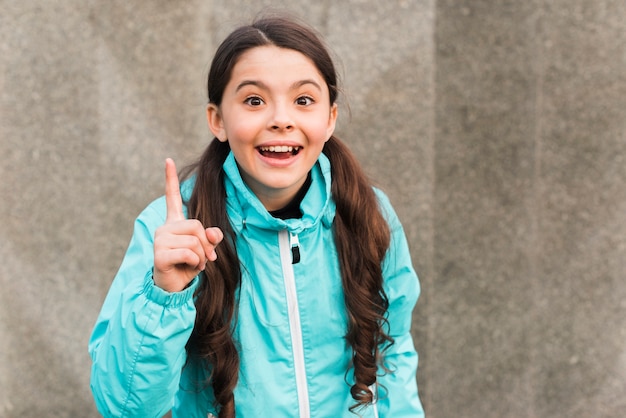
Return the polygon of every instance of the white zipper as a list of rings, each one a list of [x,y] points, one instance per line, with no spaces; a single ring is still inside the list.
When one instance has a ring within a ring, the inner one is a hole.
[[[300,413],[299,418],[310,418],[308,386],[306,378],[306,374],[300,317],[296,289],[295,278],[292,264],[293,260],[292,245],[298,245],[297,236],[293,234],[291,241],[289,231],[283,230],[278,234],[281,261],[286,295],[293,354],[299,409]]]

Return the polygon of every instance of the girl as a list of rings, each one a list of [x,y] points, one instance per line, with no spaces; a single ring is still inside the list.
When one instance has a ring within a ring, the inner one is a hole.
[[[420,291],[403,230],[386,196],[371,186],[350,151],[333,134],[337,117],[337,78],[332,60],[314,30],[287,18],[266,18],[235,30],[218,48],[208,76],[208,125],[215,138],[180,186],[173,160],[166,160],[166,193],[139,214],[127,253],[105,301],[88,345],[93,362],[91,386],[99,412],[108,417],[159,417],[171,409],[174,417],[422,417],[415,379],[417,356],[410,333],[411,314]]]

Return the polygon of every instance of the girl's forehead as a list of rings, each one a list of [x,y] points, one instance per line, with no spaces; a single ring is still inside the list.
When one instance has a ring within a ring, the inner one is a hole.
[[[242,53],[240,59],[249,58],[261,58],[275,56],[273,57],[288,56],[305,58],[309,59],[304,54],[299,51],[290,48],[286,48],[273,45],[262,45],[247,49],[246,51]]]
[[[318,77],[322,78],[321,74],[312,60],[301,52],[291,49],[270,45],[254,47],[244,52],[239,58],[233,68],[233,72],[232,77],[245,76],[264,73],[278,77],[283,76],[286,70],[296,70],[300,73],[304,72],[310,74],[315,73]]]

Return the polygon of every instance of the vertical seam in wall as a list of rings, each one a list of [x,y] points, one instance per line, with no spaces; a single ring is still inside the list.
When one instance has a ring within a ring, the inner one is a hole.
[[[436,167],[436,155],[435,140],[437,129],[436,123],[437,103],[436,87],[437,59],[436,29],[437,27],[437,0],[432,0],[430,8],[432,27],[430,28],[431,32],[431,55],[429,58],[431,63],[430,86],[431,86],[430,97],[431,101],[428,144],[431,158],[429,162],[428,172],[431,180],[430,189],[430,203],[429,207],[430,227],[428,233],[428,265],[430,266],[429,277],[425,285],[431,284],[435,281],[437,272],[435,270],[435,219],[434,217],[436,201],[435,196],[437,178]],[[426,336],[427,348],[432,347],[432,343],[435,333],[433,317],[432,287],[426,290],[429,298],[426,311],[427,319]],[[429,373],[424,377],[428,383],[428,390],[425,394],[424,399],[425,403],[430,407],[432,405],[433,381],[433,369],[432,365],[426,368]]]
[[[542,189],[541,185],[542,169],[542,149],[543,119],[542,115],[544,102],[543,90],[544,86],[545,62],[543,22],[544,12],[543,4],[540,2],[534,22],[534,48],[537,52],[534,65],[535,71],[535,98],[533,143],[534,141],[532,188],[533,188],[532,203],[530,210],[531,227],[530,252],[530,273],[532,278],[537,278],[539,273],[540,245],[540,227],[539,222],[543,208],[542,203]],[[531,368],[530,378],[527,378],[528,390],[532,400],[529,404],[529,418],[537,418],[535,402],[536,397],[534,391],[535,386],[532,378],[536,375]],[[537,353],[530,346],[528,349],[531,367],[535,369]],[[531,294],[542,294],[537,289],[533,289]],[[533,279],[530,283],[537,283]],[[531,308],[536,311],[536,307]]]

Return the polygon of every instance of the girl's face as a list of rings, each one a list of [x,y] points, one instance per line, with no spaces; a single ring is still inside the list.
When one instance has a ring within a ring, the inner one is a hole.
[[[228,141],[239,167],[243,179],[268,210],[280,209],[292,199],[304,183],[309,172],[319,156],[325,143],[333,133],[337,116],[337,106],[330,104],[328,87],[313,62],[299,51],[273,46],[254,47],[242,54],[232,70],[231,78],[224,91],[222,102],[219,107],[209,103],[207,114],[210,129],[220,141]]]

